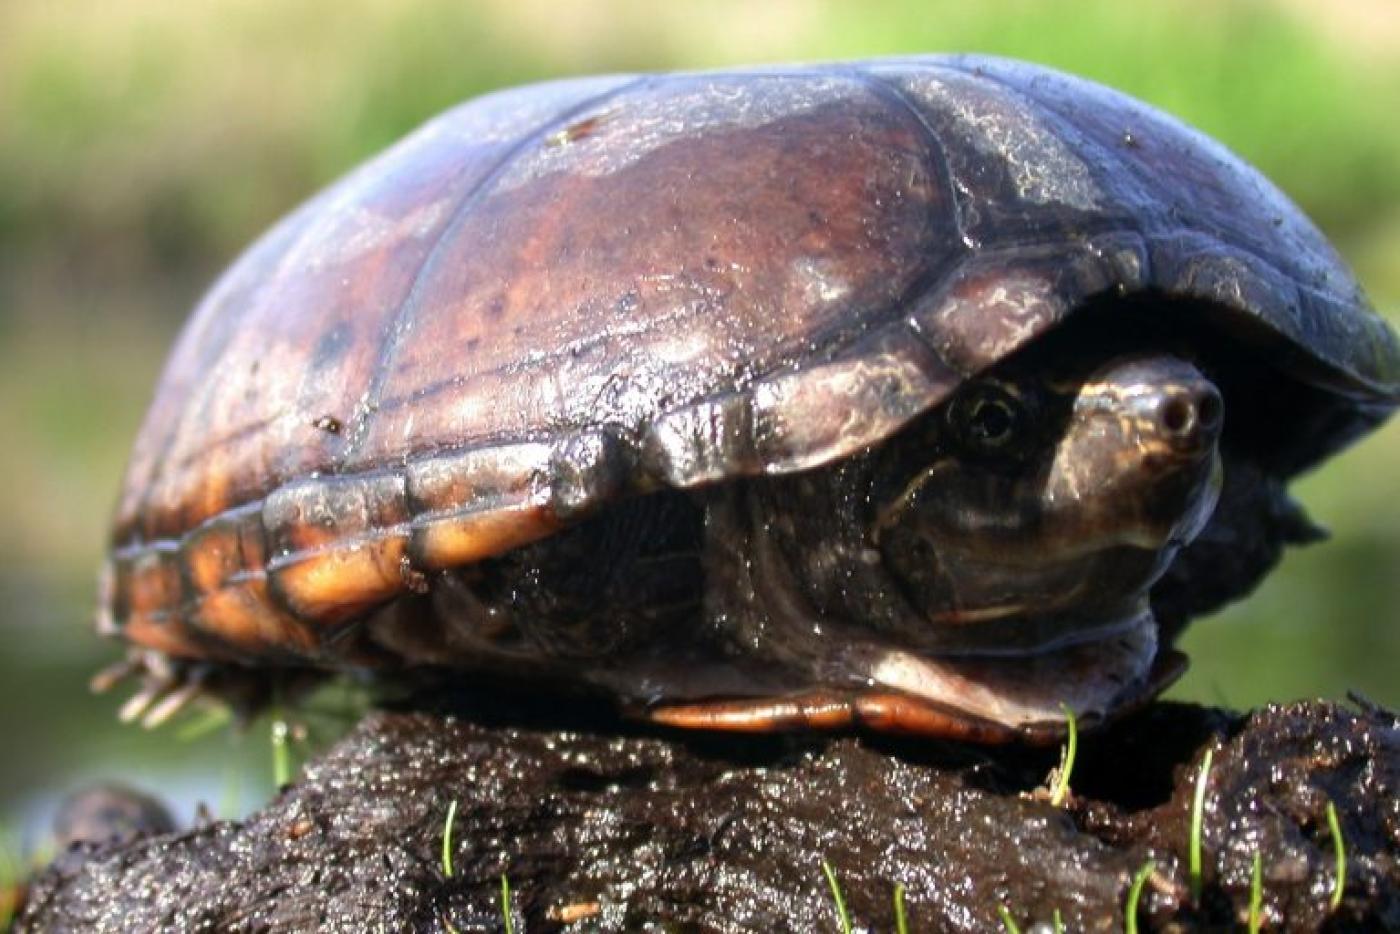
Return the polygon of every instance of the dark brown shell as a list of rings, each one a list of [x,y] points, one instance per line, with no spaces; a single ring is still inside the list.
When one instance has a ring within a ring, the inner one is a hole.
[[[1265,346],[1279,367],[1336,400],[1326,415],[1276,454],[1286,473],[1319,458],[1382,418],[1400,397],[1400,350],[1326,240],[1280,192],[1219,145],[1128,97],[1042,68],[986,58],[927,58],[813,67],[563,81],[492,94],[447,112],[311,200],[256,243],[204,298],[174,350],[138,439],[115,519],[103,620],[136,643],[180,656],[310,655],[335,626],[421,582],[424,571],[471,562],[546,535],[618,495],[819,466],[877,442],[941,400],[967,376],[999,360],[1100,294],[1153,292],[1203,299]]]

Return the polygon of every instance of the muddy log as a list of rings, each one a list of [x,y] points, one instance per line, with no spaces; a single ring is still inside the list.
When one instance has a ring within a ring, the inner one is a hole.
[[[1121,930],[1131,877],[1149,859],[1155,864],[1139,903],[1139,923],[1151,930],[1241,926],[1247,917],[1253,856],[1261,853],[1265,930],[1400,930],[1400,722],[1382,710],[1303,702],[1242,715],[1163,703],[1112,729],[1083,738],[1067,806],[1054,808],[1043,791],[1057,751],[997,750],[868,736],[731,737],[625,731],[581,705],[561,732],[558,711],[536,711],[538,727],[514,708],[509,726],[482,709],[382,711],[369,716],[268,805],[247,819],[105,843],[75,843],[35,880],[19,929],[26,931],[503,930],[501,879],[508,876],[515,931],[839,931],[841,922],[822,865],[829,864],[856,929],[894,931],[894,886],[903,885],[910,931],[1000,931],[1000,905],[1026,930],[1058,912],[1069,930]],[[1187,874],[1193,787],[1209,748],[1215,749],[1205,792],[1202,895],[1193,899]],[[1333,910],[1337,855],[1325,813],[1330,800],[1338,809],[1346,859],[1344,896]],[[446,816],[454,800],[450,873],[442,857]]]

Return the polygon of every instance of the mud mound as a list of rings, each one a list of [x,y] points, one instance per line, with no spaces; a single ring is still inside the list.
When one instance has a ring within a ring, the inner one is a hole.
[[[832,867],[857,928],[894,930],[892,890],[903,884],[911,930],[1000,930],[997,908],[1005,905],[1024,930],[1058,910],[1069,930],[1121,930],[1130,876],[1149,859],[1157,864],[1140,904],[1139,921],[1149,929],[1230,927],[1245,918],[1253,853],[1263,854],[1264,919],[1269,930],[1400,929],[1400,730],[1393,715],[1302,702],[1241,715],[1163,703],[1106,732],[1084,737],[1070,805],[1057,809],[1036,793],[1056,759],[1055,751],[993,750],[874,737],[716,737],[617,731],[574,709],[579,728],[507,727],[485,710],[375,712],[250,819],[106,844],[76,843],[35,881],[19,930],[502,930],[500,879],[509,876],[516,931],[839,931],[821,861]],[[1192,793],[1202,754],[1215,747],[1205,809],[1204,894],[1193,902],[1185,876]],[[1334,912],[1335,852],[1324,814],[1328,800],[1339,808],[1347,858],[1345,899]],[[456,800],[452,876],[441,861],[445,816]]]

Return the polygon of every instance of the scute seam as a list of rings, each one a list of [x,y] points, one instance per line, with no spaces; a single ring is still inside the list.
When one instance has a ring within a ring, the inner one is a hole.
[[[481,178],[464,193],[459,204],[454,208],[450,219],[438,233],[384,332],[370,385],[347,432],[347,440],[337,459],[336,464],[345,464],[355,457],[364,441],[401,343],[408,332],[421,297],[424,283],[453,236],[469,216],[471,209],[523,152],[580,114],[657,80],[654,76],[641,76],[622,83],[562,111],[521,138],[504,153]]]

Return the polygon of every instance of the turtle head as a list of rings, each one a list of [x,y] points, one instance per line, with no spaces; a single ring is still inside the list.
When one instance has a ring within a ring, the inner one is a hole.
[[[1118,356],[1098,365],[1052,360],[990,374],[965,386],[939,413],[933,442],[923,449],[933,454],[876,513],[874,534],[884,562],[930,628],[935,652],[1031,654],[1098,638],[1143,620],[1149,591],[1178,551],[1204,527],[1218,499],[1222,472],[1217,446],[1224,413],[1220,391],[1190,362],[1165,353]]]
[[[1060,721],[1062,704],[1089,721],[1152,697],[1181,671],[1180,655],[1160,652],[1148,594],[1176,556],[1205,526],[1218,500],[1223,473],[1218,445],[1225,407],[1218,389],[1189,361],[1164,353],[1087,358],[1068,353],[999,368],[967,385],[929,420],[924,437],[894,447],[897,467],[884,475],[871,535],[893,590],[903,595],[898,649],[886,645],[867,657],[863,673],[871,682],[932,701],[936,707],[1023,730]]]

